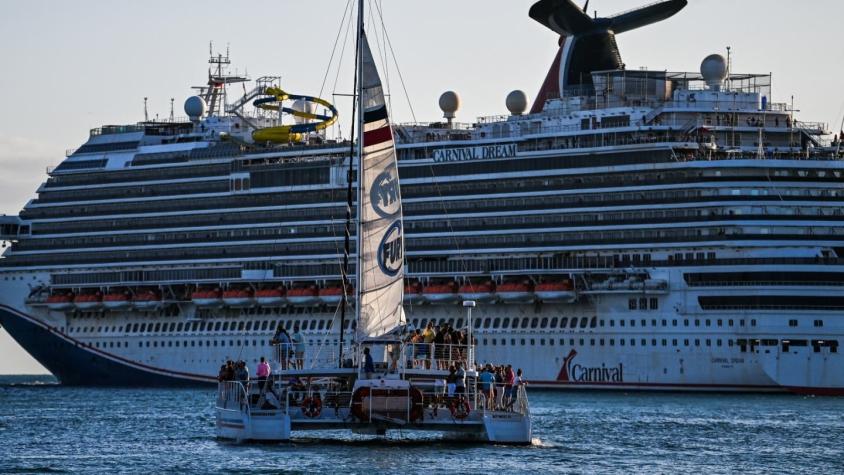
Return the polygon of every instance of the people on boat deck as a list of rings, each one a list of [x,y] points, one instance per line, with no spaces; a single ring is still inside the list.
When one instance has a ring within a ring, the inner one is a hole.
[[[365,374],[365,379],[372,379],[372,376],[375,371],[373,359],[370,353],[370,349],[367,347],[363,349],[364,357],[364,366],[363,371]]]
[[[508,364],[505,369],[504,376],[504,381],[503,404],[508,407],[512,396],[513,388],[515,381],[515,374],[511,365]]]
[[[460,395],[465,395],[466,391],[466,372],[461,362],[457,362],[455,366],[456,368],[456,393]]]
[[[436,333],[433,326],[433,322],[429,321],[422,335],[424,344],[422,347],[423,352],[419,354],[425,358],[425,365],[426,369],[431,369],[431,364],[430,357],[432,356],[432,352],[431,348],[433,344],[436,337]]]
[[[245,361],[238,361],[235,367],[235,372],[234,379],[244,384],[248,383],[249,379],[249,372],[247,367]]]
[[[516,373],[514,384],[511,390],[510,399],[506,409],[511,409],[518,400],[518,392],[519,386],[526,384],[526,382],[523,377],[523,373],[521,368],[519,368]]]
[[[260,361],[257,366],[256,371],[256,377],[257,381],[261,382],[265,382],[271,373],[271,369],[270,364],[266,361],[264,357],[260,357]]]
[[[233,361],[228,360],[225,364],[221,366],[220,372],[218,375],[218,379],[220,382],[227,381],[233,381],[235,378],[235,370]]]
[[[457,385],[457,374],[455,366],[448,367],[449,373],[446,377],[446,381],[447,395],[450,398],[454,397],[456,391]]]
[[[478,379],[480,383],[480,389],[485,399],[485,405],[487,409],[491,410],[495,408],[494,390],[495,378],[491,364],[487,364],[480,373]]]
[[[289,360],[292,355],[291,338],[281,322],[279,323],[275,333],[271,341],[271,344],[278,345],[279,351],[279,361],[283,370],[287,370],[289,365]]]
[[[290,337],[295,357],[294,368],[300,370],[304,369],[305,340],[298,325],[294,325],[294,334]]]

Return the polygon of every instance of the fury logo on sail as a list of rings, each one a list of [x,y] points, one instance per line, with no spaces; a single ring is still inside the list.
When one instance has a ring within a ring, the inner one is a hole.
[[[577,351],[572,349],[568,355],[564,358],[563,364],[557,378],[558,381],[566,382],[589,383],[623,382],[623,364],[619,363],[617,367],[607,367],[604,363],[599,367],[586,367],[572,362],[577,355]]]
[[[386,231],[378,249],[377,261],[382,272],[389,276],[395,276],[402,269],[403,261],[403,246],[402,225],[401,220],[396,220]]]
[[[399,198],[399,185],[398,180],[394,173],[395,167],[390,166],[376,177],[372,184],[370,192],[370,199],[372,207],[378,215],[384,218],[395,217],[401,209],[401,202]]]

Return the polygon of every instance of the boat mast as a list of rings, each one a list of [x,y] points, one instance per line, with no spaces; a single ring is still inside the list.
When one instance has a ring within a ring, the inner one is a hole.
[[[350,241],[353,199],[352,191],[354,171],[354,156],[358,156],[357,196],[360,197],[361,184],[360,177],[362,150],[362,114],[359,100],[362,90],[360,73],[361,69],[361,55],[360,51],[363,22],[362,8],[364,0],[360,0],[359,13],[357,21],[356,58],[354,77],[355,100],[353,99],[352,141],[349,157],[349,167],[347,173],[347,199],[344,254],[342,271],[343,291],[340,312],[340,330],[338,367],[343,367],[343,347],[345,339],[346,310],[348,305],[349,271]],[[355,291],[355,323],[359,323],[360,279],[360,227],[361,205],[359,198],[356,208],[356,255],[355,266],[356,270]],[[356,125],[358,133],[356,137]]]
[[[361,220],[363,201],[363,140],[364,136],[363,125],[364,115],[362,97],[363,88],[362,65],[362,45],[364,30],[364,0],[359,0],[358,5],[357,32],[357,50],[356,67],[357,87],[355,93],[357,97],[357,135],[356,139],[357,143],[357,182],[356,233],[355,237],[356,241],[355,266],[356,273],[355,290],[355,326],[359,325],[361,316],[362,270],[361,262],[363,253],[362,242],[362,225]]]

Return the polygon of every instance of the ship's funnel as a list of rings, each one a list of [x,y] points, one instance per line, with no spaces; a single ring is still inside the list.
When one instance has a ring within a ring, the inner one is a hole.
[[[592,87],[591,73],[595,71],[620,69],[624,68],[615,38],[616,34],[632,30],[669,18],[687,5],[687,0],[666,0],[613,16],[601,18],[592,18],[571,0],[540,0],[532,6],[529,13],[530,17],[557,33],[562,37],[559,55],[559,65],[554,72],[554,66],[548,76],[555,75],[559,78],[558,83],[549,87],[548,80],[538,95],[532,111],[539,110],[546,99],[576,88],[587,90]]]

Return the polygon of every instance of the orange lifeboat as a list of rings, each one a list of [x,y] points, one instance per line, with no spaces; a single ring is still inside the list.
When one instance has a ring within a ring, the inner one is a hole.
[[[319,293],[316,286],[306,286],[302,287],[295,287],[290,289],[287,293],[287,299],[290,304],[302,306],[307,305],[316,305],[319,301]]]
[[[460,286],[458,294],[461,300],[465,301],[469,300],[479,302],[491,302],[495,300],[495,283],[489,280],[488,282],[475,284],[469,283]]]
[[[542,301],[548,303],[572,303],[576,298],[576,294],[571,280],[565,278],[565,280],[553,282],[544,282],[536,285],[535,290],[536,297]]]
[[[135,294],[132,300],[136,309],[143,310],[153,310],[157,309],[161,306],[162,302],[161,296],[156,292],[151,290],[141,291]]]
[[[121,310],[130,308],[132,305],[131,295],[127,292],[114,292],[114,291],[104,295],[102,299],[103,305],[106,308],[110,310]]]
[[[212,307],[221,306],[223,302],[222,299],[222,291],[218,288],[214,289],[198,289],[191,294],[191,299],[193,303],[200,307]]]
[[[531,302],[534,298],[534,294],[532,286],[529,282],[504,282],[497,287],[496,294],[501,301],[507,303],[522,303]]]
[[[255,297],[258,304],[263,307],[281,306],[287,302],[286,295],[286,290],[282,287],[278,288],[257,290],[255,293]]]
[[[432,284],[426,285],[423,289],[423,296],[428,302],[436,304],[448,304],[457,303],[460,299],[458,292],[457,284],[454,282],[447,282],[449,283]]]
[[[225,305],[232,307],[251,307],[254,303],[254,292],[250,289],[227,289],[222,294],[222,299]]]
[[[404,304],[421,304],[425,302],[425,299],[423,293],[423,285],[419,282],[412,282],[405,285],[404,292]]]
[[[47,298],[46,303],[48,309],[58,311],[63,311],[68,310],[73,308],[74,306],[73,302],[74,298],[73,294],[70,293],[66,294],[57,294],[51,295]]]
[[[320,302],[324,304],[331,305],[337,305],[341,302],[343,294],[343,290],[342,286],[331,286],[320,289],[318,293]],[[355,289],[349,287],[349,294],[353,294]],[[351,299],[351,295],[349,296]]]
[[[81,294],[76,296],[74,300],[74,304],[78,310],[91,310],[100,308],[102,304],[102,294],[95,292],[97,293],[85,294]]]

